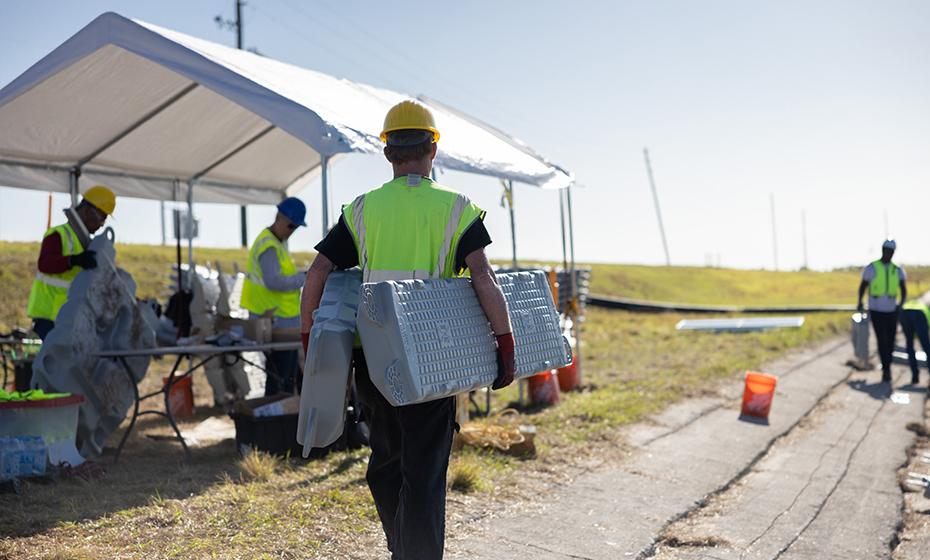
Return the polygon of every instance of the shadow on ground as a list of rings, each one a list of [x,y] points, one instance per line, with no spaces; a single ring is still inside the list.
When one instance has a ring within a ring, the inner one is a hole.
[[[203,493],[223,480],[224,475],[238,476],[238,457],[235,442],[231,439],[191,450],[192,460],[186,463],[180,444],[170,441],[156,441],[145,437],[145,433],[168,434],[170,429],[162,418],[139,418],[117,464],[112,463],[114,449],[123,433],[122,429],[109,438],[106,453],[95,461],[107,471],[103,477],[89,480],[73,478],[50,482],[26,482],[20,495],[10,494],[0,495],[0,535],[7,537],[22,537],[37,534],[59,525],[97,519],[122,510],[148,505],[156,500],[185,498]],[[189,427],[211,415],[206,410],[183,424]]]

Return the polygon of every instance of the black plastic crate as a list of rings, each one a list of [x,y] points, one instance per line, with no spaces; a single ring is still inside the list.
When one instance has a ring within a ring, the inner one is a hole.
[[[229,415],[235,423],[236,433],[236,443],[241,455],[249,447],[275,455],[284,456],[289,455],[296,458],[300,457],[302,448],[296,440],[298,414],[292,414],[277,416],[254,417],[242,414],[234,413]]]

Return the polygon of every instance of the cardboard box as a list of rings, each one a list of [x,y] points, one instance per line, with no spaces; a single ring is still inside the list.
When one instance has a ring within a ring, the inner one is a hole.
[[[276,395],[240,401],[235,406],[235,410],[238,414],[251,417],[260,417],[281,416],[298,413],[300,396],[287,393],[281,393]]]

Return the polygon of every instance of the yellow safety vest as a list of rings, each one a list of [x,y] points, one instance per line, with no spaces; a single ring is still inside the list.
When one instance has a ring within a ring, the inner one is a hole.
[[[898,269],[894,264],[889,262],[887,266],[881,260],[877,260],[872,263],[875,271],[875,276],[870,282],[869,287],[871,296],[887,296],[896,297],[898,293],[899,281]]]
[[[408,184],[408,176],[403,176],[359,197],[351,204],[343,207],[343,217],[353,236],[365,282],[456,277],[462,272],[455,269],[455,257],[460,238],[470,225],[484,216],[484,212],[463,195],[423,177],[412,185]]]
[[[904,304],[901,309],[908,310],[918,310],[923,312],[928,322],[928,325],[930,325],[930,307],[918,300],[914,300]]]
[[[299,315],[300,305],[300,289],[288,291],[276,291],[268,289],[265,285],[259,259],[260,255],[270,248],[274,249],[277,256],[281,274],[285,276],[290,276],[296,274],[296,267],[284,244],[266,227],[258,236],[254,242],[250,251],[247,271],[242,291],[240,305],[251,312],[260,315],[271,309],[275,309],[274,315],[283,318],[292,318]]]
[[[67,299],[67,293],[73,279],[81,271],[81,267],[73,266],[67,271],[57,274],[47,274],[37,270],[30,292],[27,309],[27,314],[30,318],[39,319],[55,320],[60,309]],[[81,253],[84,249],[70,224],[65,223],[51,228],[44,234],[43,239],[55,233],[61,237],[62,253],[65,257]]]

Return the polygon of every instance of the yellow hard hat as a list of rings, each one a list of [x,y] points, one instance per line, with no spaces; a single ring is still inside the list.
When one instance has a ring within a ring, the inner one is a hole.
[[[436,128],[432,113],[424,105],[412,100],[405,100],[392,107],[385,117],[383,129],[380,135],[382,141],[387,143],[387,133],[402,130],[422,130],[432,132],[432,142],[437,143],[441,135]]]
[[[96,185],[87,190],[83,195],[83,200],[88,202],[109,216],[113,214],[115,208],[116,200],[115,194],[108,187],[101,185]]]

